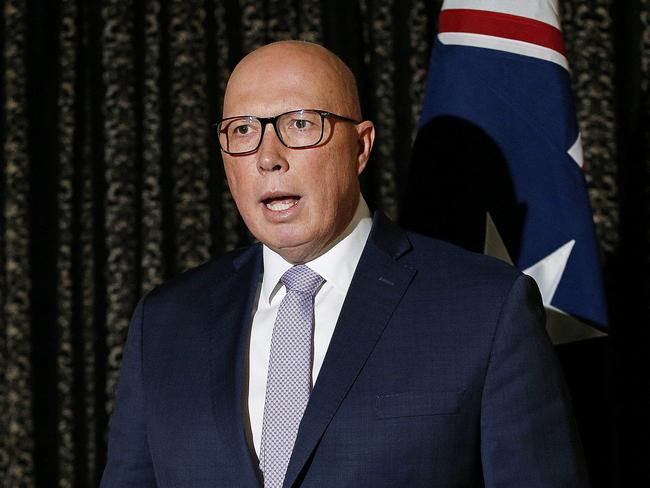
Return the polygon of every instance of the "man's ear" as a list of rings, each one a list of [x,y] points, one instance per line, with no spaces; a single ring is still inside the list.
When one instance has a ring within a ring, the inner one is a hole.
[[[373,122],[369,120],[365,120],[356,125],[358,136],[357,167],[357,174],[361,174],[367,163],[374,143],[375,135],[375,128]]]

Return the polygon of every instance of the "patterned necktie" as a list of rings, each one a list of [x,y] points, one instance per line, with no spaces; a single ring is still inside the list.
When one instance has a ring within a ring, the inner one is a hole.
[[[264,488],[278,488],[282,486],[297,434],[299,425],[307,404],[311,389],[312,357],[312,334],[314,310],[314,296],[325,280],[305,265],[296,265],[285,272],[281,279],[286,288],[287,292],[280,305],[272,334],[262,429],[260,460],[260,467],[264,476]]]

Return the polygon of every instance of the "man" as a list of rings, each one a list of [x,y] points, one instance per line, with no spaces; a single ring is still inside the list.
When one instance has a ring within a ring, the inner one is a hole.
[[[336,56],[318,45],[292,41],[270,44],[245,57],[233,72],[227,87],[218,135],[229,185],[244,222],[261,243],[215,259],[150,292],[138,305],[128,334],[102,487],[291,487],[578,487],[587,486],[569,403],[553,352],[543,328],[544,314],[534,282],[501,262],[403,231],[378,213],[372,218],[360,193],[358,177],[368,161],[375,134],[372,122],[362,121],[354,76]]]

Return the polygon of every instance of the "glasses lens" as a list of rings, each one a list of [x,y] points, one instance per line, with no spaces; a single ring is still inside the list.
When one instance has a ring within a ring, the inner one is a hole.
[[[276,124],[279,133],[283,141],[288,147],[297,148],[311,146],[317,144],[320,140],[322,136],[322,117],[317,111],[303,110],[285,113],[279,117]]]
[[[220,145],[226,152],[233,153],[243,153],[253,151],[258,145],[260,140],[262,127],[259,121],[253,117],[244,116],[226,120],[221,122],[218,127],[219,139]]]

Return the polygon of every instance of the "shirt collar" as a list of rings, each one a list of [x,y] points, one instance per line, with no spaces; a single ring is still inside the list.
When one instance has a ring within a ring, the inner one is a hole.
[[[346,228],[333,243],[326,252],[306,264],[314,271],[320,275],[340,293],[345,297],[372,226],[372,219],[368,206],[361,195],[354,216]],[[269,304],[281,286],[279,279],[293,264],[286,261],[277,253],[264,245],[263,250],[264,271],[260,299]]]

